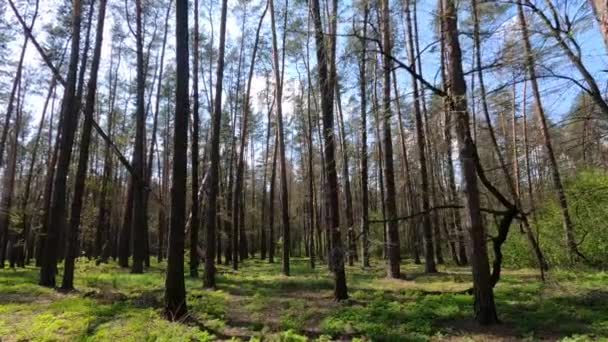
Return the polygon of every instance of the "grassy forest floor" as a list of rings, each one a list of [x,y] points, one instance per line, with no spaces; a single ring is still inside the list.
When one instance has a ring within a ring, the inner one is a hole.
[[[553,270],[544,284],[539,280],[534,270],[504,270],[502,278],[495,290],[498,312],[503,324],[489,328],[479,328],[472,319],[472,296],[460,293],[471,286],[469,268],[441,267],[437,275],[424,275],[420,265],[403,263],[404,280],[385,279],[382,265],[378,260],[371,269],[364,271],[357,267],[347,267],[350,299],[343,303],[332,302],[332,278],[323,265],[311,271],[305,259],[293,258],[291,277],[281,276],[279,262],[271,265],[258,260],[247,260],[237,273],[225,266],[219,266],[218,291],[203,290],[201,279],[186,278],[188,301],[191,318],[187,323],[171,323],[161,318],[164,279],[163,264],[155,264],[143,275],[134,275],[114,264],[96,266],[93,261],[79,260],[75,276],[77,293],[64,294],[37,285],[38,271],[33,268],[0,271],[0,341],[158,341],[221,340],[264,341],[348,340],[399,341],[422,340],[564,340],[573,341],[600,340],[608,337],[608,273],[593,271]]]

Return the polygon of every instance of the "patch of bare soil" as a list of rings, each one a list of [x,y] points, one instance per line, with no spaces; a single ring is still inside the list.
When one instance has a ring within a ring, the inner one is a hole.
[[[255,334],[255,329],[259,330],[265,327],[271,331],[282,331],[281,320],[286,312],[295,310],[299,313],[303,314],[305,319],[300,329],[307,335],[311,337],[319,336],[321,333],[319,326],[322,320],[330,310],[339,305],[332,300],[332,296],[331,291],[325,290],[316,291],[303,289],[296,291],[290,287],[286,287],[285,289],[265,301],[261,309],[252,310],[247,308],[247,305],[249,297],[231,294],[229,307],[227,315],[227,326],[224,330],[224,334],[231,337],[243,338]]]
[[[451,335],[434,337],[432,341],[464,341],[495,342],[500,342],[521,341],[521,338],[512,327],[504,323],[491,326],[480,326],[474,319],[460,319],[445,321],[444,327],[450,327],[447,329]]]

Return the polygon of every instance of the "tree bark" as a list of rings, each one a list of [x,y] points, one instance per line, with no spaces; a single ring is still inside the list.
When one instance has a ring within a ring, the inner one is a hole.
[[[173,176],[171,192],[171,222],[168,245],[167,272],[165,284],[165,316],[170,320],[181,320],[187,313],[186,295],[184,275],[184,258],[186,214],[188,125],[189,101],[188,96],[189,86],[188,11],[188,0],[176,0],[176,86],[174,136],[172,172]]]
[[[145,246],[147,238],[146,233],[147,210],[145,210],[145,191],[144,187],[145,153],[144,147],[145,143],[145,81],[146,75],[143,46],[143,15],[142,0],[136,0],[136,33],[135,31],[136,45],[137,72],[136,83],[136,111],[135,115],[136,129],[132,167],[138,181],[132,181],[133,187],[133,217],[131,229],[133,240],[133,261],[131,269],[131,273],[143,273],[144,268]]]
[[[525,63],[532,87],[532,91],[535,101],[535,105],[538,115],[538,120],[541,130],[547,155],[549,162],[553,184],[555,188],[563,222],[564,238],[566,249],[571,262],[574,262],[582,256],[577,246],[574,235],[574,227],[571,218],[565,191],[554,152],[552,142],[537,80],[536,72],[534,64],[534,57],[532,51],[526,18],[523,9],[522,0],[518,0],[517,6],[518,14],[525,54]]]
[[[107,0],[100,0],[98,11],[98,17],[94,50],[89,80],[87,86],[87,92],[84,110],[84,120],[82,129],[77,170],[75,179],[74,194],[70,215],[69,230],[67,236],[68,242],[64,266],[64,272],[61,289],[65,290],[73,290],[74,264],[79,252],[78,243],[80,222],[84,198],[86,176],[89,160],[89,154],[91,138],[92,124],[96,98],[98,73],[100,62]]]
[[[78,113],[78,106],[76,102],[76,86],[79,54],[81,11],[81,0],[72,0],[71,29],[71,49],[67,80],[65,85],[61,113],[61,138],[59,146],[57,165],[54,176],[52,198],[49,214],[49,225],[46,234],[40,273],[40,285],[48,287],[55,287],[55,281],[58,246],[58,236],[65,224],[66,214],[66,182],[69,169],[75,130],[77,125]]]
[[[342,111],[341,96],[338,83],[337,81],[335,86],[336,96],[336,101],[338,109],[339,131],[340,142],[342,154],[342,174],[344,185],[345,208],[347,232],[348,262],[349,266],[353,266],[356,255],[354,227],[353,204],[352,193],[350,179],[349,163],[343,115]]]
[[[250,98],[252,81],[254,73],[255,61],[257,53],[260,34],[261,29],[264,18],[268,9],[269,3],[267,2],[257,26],[255,39],[250,63],[248,73],[248,77],[245,94],[243,101],[243,114],[241,120],[241,137],[238,156],[235,182],[233,192],[233,212],[234,224],[238,234],[241,234],[242,226],[244,226],[240,216],[244,209],[244,203],[242,200],[242,194],[244,179],[244,158],[246,151],[246,145],[248,134],[248,128],[249,114],[251,110]],[[243,256],[243,252],[241,246],[243,244],[245,236],[243,235],[239,237],[240,246],[232,246],[236,253],[238,249],[241,259]]]
[[[368,174],[367,129],[367,87],[366,66],[367,62],[366,58],[367,38],[367,24],[369,13],[369,6],[365,1],[363,13],[362,36],[361,42],[362,48],[360,55],[360,59],[358,63],[359,69],[360,114],[360,134],[361,138],[360,157],[361,207],[362,207],[361,220],[361,232],[362,264],[364,268],[370,266],[370,261],[369,250],[370,246],[369,233],[369,205]]]
[[[269,4],[271,17],[272,44],[273,58],[273,66],[275,81],[275,99],[278,141],[279,149],[280,179],[281,197],[280,195],[281,204],[282,240],[283,240],[282,257],[282,271],[284,275],[289,276],[290,274],[289,260],[290,256],[290,233],[289,210],[289,205],[285,149],[283,119],[282,102],[283,82],[279,64],[276,27],[275,23],[274,0],[269,0]]]
[[[392,61],[390,57],[392,48],[389,9],[389,0],[382,0],[381,5],[382,30],[383,58],[383,98],[382,102],[383,124],[384,170],[385,195],[386,211],[388,221],[387,228],[387,243],[388,265],[387,276],[396,279],[400,278],[400,251],[399,232],[397,222],[392,219],[397,216],[396,205],[395,182],[393,162],[393,152],[391,126],[391,84],[390,80],[392,65]]]
[[[199,188],[199,128],[200,124],[199,115],[199,25],[199,0],[194,0],[194,30],[192,58],[193,72],[192,70],[193,80],[192,129],[191,152],[191,207],[190,230],[190,277],[198,278],[198,270],[199,258],[198,253],[199,217],[199,198],[198,194]]]
[[[324,148],[326,176],[326,192],[329,214],[328,224],[331,231],[330,269],[334,274],[335,283],[334,290],[334,299],[338,301],[347,299],[348,295],[344,267],[344,252],[342,246],[340,227],[338,188],[338,182],[336,169],[335,148],[333,104],[334,90],[336,78],[335,58],[336,52],[336,35],[329,36],[329,59],[326,47],[320,12],[319,0],[312,0],[310,8],[313,19],[316,45],[317,65],[321,98],[323,129],[325,144]],[[330,20],[331,32],[336,32],[337,14],[337,0],[332,0],[332,16]]]
[[[430,196],[429,177],[427,169],[427,151],[424,125],[422,117],[418,83],[416,79],[412,75],[411,82],[413,93],[413,103],[416,131],[417,146],[419,156],[418,156],[420,167],[422,199],[422,210],[428,213],[423,216],[423,231],[425,259],[425,273],[437,273],[435,262],[435,247],[433,241],[433,226],[431,222],[430,203]],[[409,0],[406,4],[409,12],[405,14],[408,25],[408,57],[412,71],[416,72],[416,64],[414,52],[414,42],[409,11]]]
[[[458,38],[457,15],[454,0],[442,0],[443,12],[443,30],[445,34],[445,48],[447,63],[446,71],[449,94],[449,108],[456,117],[456,128],[459,147],[459,155],[466,197],[466,209],[469,217],[472,254],[471,258],[474,289],[474,311],[476,320],[483,325],[492,325],[498,322],[492,286],[490,276],[490,270],[486,242],[486,233],[482,217],[475,161],[475,147],[470,133],[466,99],[466,86],[464,78],[460,45]]]
[[[224,60],[227,10],[227,0],[222,0],[218,57],[215,99],[213,105],[212,125],[210,151],[209,185],[208,202],[205,215],[207,227],[206,240],[208,243],[206,250],[205,261],[205,272],[203,285],[207,288],[215,288],[215,245],[211,242],[216,241],[217,209],[217,200],[219,180],[219,166],[220,162],[219,149],[221,124],[222,106],[221,102],[224,70]]]

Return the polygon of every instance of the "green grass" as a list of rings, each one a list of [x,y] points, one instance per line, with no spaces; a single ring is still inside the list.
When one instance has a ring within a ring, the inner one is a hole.
[[[0,341],[204,341],[217,339],[250,341],[327,341],[335,339],[369,341],[416,341],[449,339],[480,340],[545,339],[571,341],[603,340],[608,338],[608,273],[589,270],[552,270],[543,284],[532,270],[505,270],[495,292],[499,316],[503,323],[497,327],[481,328],[472,320],[472,297],[461,292],[471,286],[469,268],[441,267],[438,275],[425,275],[419,265],[403,263],[404,280],[385,279],[381,261],[367,271],[354,266],[347,269],[350,300],[338,304],[332,300],[333,279],[323,264],[310,271],[306,260],[293,258],[292,263],[292,276],[286,277],[280,274],[280,263],[270,264],[257,260],[247,260],[237,272],[219,265],[218,290],[203,290],[201,279],[186,278],[190,319],[187,323],[166,321],[160,316],[163,304],[164,264],[155,264],[143,274],[134,275],[114,264],[99,265],[83,260],[77,261],[76,285],[79,292],[64,294],[37,285],[38,270],[31,267],[13,270],[0,270]]]

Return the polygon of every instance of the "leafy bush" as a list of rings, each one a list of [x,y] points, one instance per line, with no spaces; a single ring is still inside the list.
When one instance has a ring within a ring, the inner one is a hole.
[[[576,242],[579,243],[579,250],[591,263],[598,264],[605,263],[608,258],[608,173],[602,170],[588,169],[579,172],[575,175],[564,180],[564,184],[568,201],[570,213],[574,225]],[[545,203],[538,203],[539,207],[533,218],[533,229],[536,234],[545,257],[551,266],[566,266],[570,262],[564,245],[564,237],[561,212],[557,200],[553,197],[547,197]],[[530,249],[525,235],[519,232],[519,228],[514,225],[503,248],[504,260],[505,265],[513,267],[536,266],[536,261]]]

